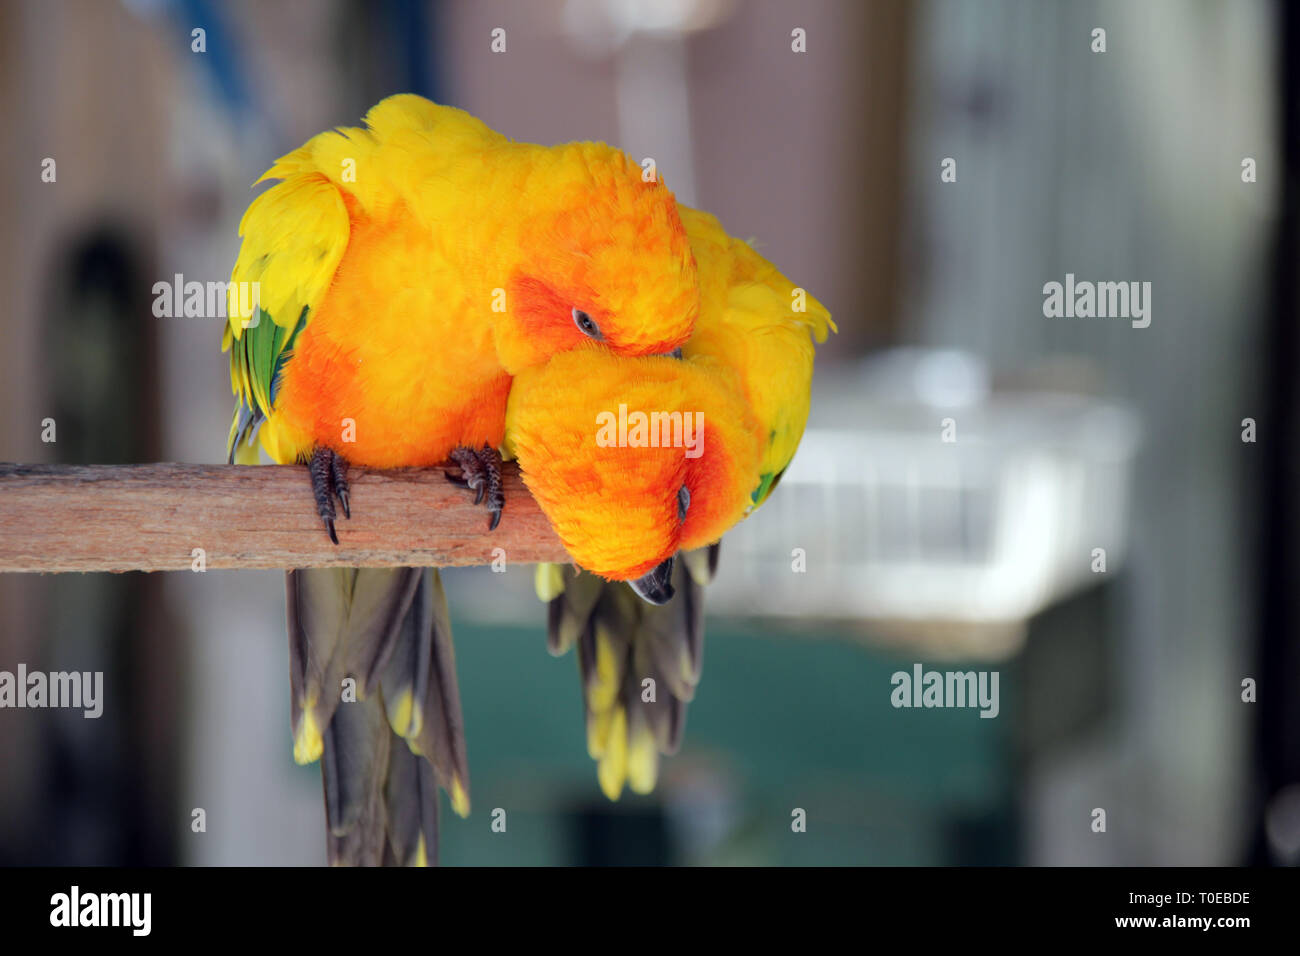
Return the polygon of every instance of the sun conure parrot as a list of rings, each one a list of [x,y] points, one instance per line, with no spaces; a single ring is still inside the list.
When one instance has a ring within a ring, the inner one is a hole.
[[[613,495],[603,534],[587,533],[592,505],[576,452],[549,446],[545,434],[523,442],[516,412],[527,393],[517,382],[507,422],[507,446],[514,448],[526,481],[585,574],[570,566],[538,565],[538,596],[549,603],[548,647],[557,656],[576,643],[587,716],[588,750],[597,762],[599,784],[610,799],[618,799],[625,781],[635,793],[649,793],[656,783],[659,753],[673,754],[680,743],[687,702],[692,699],[700,675],[703,633],[703,589],[715,572],[723,521],[675,538],[658,525],[639,520],[643,509],[664,509],[663,489],[624,482],[622,494]],[[743,474],[725,477],[734,499],[713,506],[732,523],[759,506],[775,487],[798,447],[809,411],[815,340],[821,343],[835,327],[826,308],[787,279],[747,243],[729,236],[714,216],[679,205],[697,263],[701,292],[700,314],[692,337],[683,348],[682,374],[702,372],[712,391],[694,390],[698,397],[730,390],[758,424],[758,457],[730,459],[746,468]],[[662,607],[639,602],[623,580],[675,549],[681,549],[669,586],[677,595]],[[706,422],[721,423],[724,404],[714,396],[718,416],[699,398]],[[530,374],[551,375],[549,367]]]
[[[237,407],[227,446],[232,461],[256,463],[254,437],[275,463],[307,463],[318,511],[331,538],[337,542],[335,501],[349,517],[348,462],[374,467],[421,466],[451,460],[497,522],[503,508],[499,453],[511,376],[576,346],[609,357],[672,354],[690,336],[700,300],[694,261],[672,195],[660,181],[645,182],[635,161],[603,143],[575,143],[551,147],[512,142],[461,111],[404,94],[383,100],[366,115],[366,127],[324,132],[277,161],[262,178],[280,181],[253,201],[240,224],[243,241],[233,272],[225,337]],[[466,753],[445,598],[436,571],[416,569],[305,569],[287,573],[293,755],[300,764],[322,758],[330,863],[425,863],[436,856],[436,784],[444,786],[457,813],[469,812]],[[241,317],[236,309],[243,283],[256,284],[254,315]],[[341,682],[355,679],[358,701],[341,703]],[[650,597],[663,597],[652,573],[645,586]]]

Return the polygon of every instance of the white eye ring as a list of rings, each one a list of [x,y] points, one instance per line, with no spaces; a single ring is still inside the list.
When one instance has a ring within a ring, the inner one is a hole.
[[[572,308],[572,315],[575,325],[585,334],[594,339],[599,340],[603,337],[598,326],[588,313],[576,307]]]

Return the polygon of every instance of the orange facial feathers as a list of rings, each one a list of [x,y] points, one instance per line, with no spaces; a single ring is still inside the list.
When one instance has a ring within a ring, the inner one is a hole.
[[[641,576],[678,550],[703,546],[716,540],[744,515],[760,455],[759,426],[745,405],[737,382],[709,369],[667,357],[633,358],[604,355],[585,349],[563,354],[516,377],[505,422],[507,450],[517,457],[524,480],[579,567],[618,581]]]

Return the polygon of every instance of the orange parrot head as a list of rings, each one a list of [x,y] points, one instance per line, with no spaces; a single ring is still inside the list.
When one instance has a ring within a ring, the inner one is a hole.
[[[743,516],[757,475],[760,454],[758,425],[743,401],[738,385],[711,369],[668,357],[630,358],[610,355],[589,347],[565,353],[515,378],[507,414],[506,445],[518,460],[523,478],[577,565],[612,580],[628,580],[645,599],[660,604],[671,598],[671,559],[679,549],[693,549],[714,542]]]
[[[543,199],[521,222],[518,256],[505,287],[507,308],[498,316],[495,330],[498,356],[509,373],[540,363],[555,354],[595,342],[619,356],[661,355],[677,349],[691,336],[700,305],[695,260],[672,193],[656,178],[646,181],[641,168],[623,153],[601,143],[576,143],[546,151],[548,164],[537,177],[546,184]]]

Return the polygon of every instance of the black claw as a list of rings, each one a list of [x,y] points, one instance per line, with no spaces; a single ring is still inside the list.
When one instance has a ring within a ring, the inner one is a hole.
[[[335,493],[341,505],[345,518],[350,518],[350,489],[347,476],[347,463],[341,456],[331,452],[330,464],[331,475]]]
[[[335,526],[336,513],[334,501],[337,496],[346,517],[350,517],[349,491],[346,475],[346,462],[329,448],[317,448],[308,462],[314,497],[318,512],[333,543],[339,544]]]
[[[463,446],[453,449],[450,456],[453,463],[460,467],[463,476],[458,477],[448,472],[444,472],[448,480],[461,487],[475,490],[475,505],[487,504],[490,514],[489,530],[495,530],[500,521],[505,502],[501,478],[501,459],[499,453],[485,443],[481,450]]]
[[[501,512],[504,506],[504,495],[502,487],[501,468],[502,463],[499,455],[496,451],[485,444],[479,455],[484,467],[487,477],[487,496],[488,508],[494,514],[489,530],[494,530],[499,522]]]

